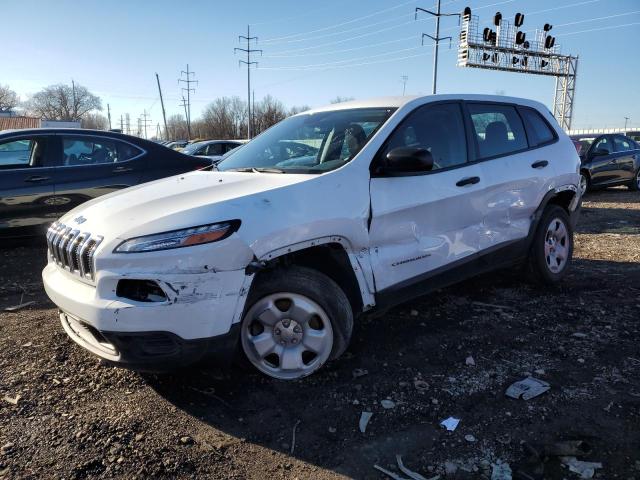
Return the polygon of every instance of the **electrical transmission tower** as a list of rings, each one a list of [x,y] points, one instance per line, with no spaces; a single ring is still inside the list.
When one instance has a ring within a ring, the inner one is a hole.
[[[424,33],[422,35],[422,43],[424,46],[424,38],[425,36],[434,41],[434,56],[433,71],[432,94],[436,94],[437,84],[438,53],[440,41],[448,39],[451,45],[452,36],[441,37],[439,36],[440,32],[440,18],[443,16],[455,16],[460,17],[460,14],[456,13],[441,13],[441,0],[438,0],[436,12],[418,7],[415,10],[415,20],[417,20],[418,11],[422,11],[436,17],[436,25],[435,36]]]
[[[151,119],[149,118],[149,114],[148,114],[145,109],[144,112],[139,120],[142,124],[144,129],[144,138],[148,140],[147,131],[147,127],[150,122],[151,124]]]
[[[181,71],[181,78],[184,73],[186,75],[186,79],[179,78],[178,83],[182,82],[186,83],[187,87],[182,89],[183,93],[185,91],[187,92],[186,107],[186,117],[188,136],[188,140],[192,139],[191,138],[191,130],[190,107],[190,96],[191,92],[195,93],[195,89],[190,87],[192,83],[198,84],[198,80],[192,80],[190,75],[195,75],[195,72],[189,70],[189,66],[187,63],[186,71]],[[184,95],[183,98],[184,101]]]
[[[126,126],[126,131],[129,136],[131,133],[130,116],[129,112],[125,114]]]
[[[247,56],[247,61],[239,60],[239,64],[247,64],[247,98],[248,118],[247,123],[248,129],[247,136],[250,140],[252,135],[251,128],[252,119],[251,98],[250,73],[251,65],[258,65],[259,62],[251,61],[251,54],[259,51],[262,56],[262,50],[258,49],[251,49],[250,44],[251,40],[255,40],[257,45],[258,37],[250,37],[250,27],[248,24],[247,29],[247,36],[239,36],[239,41],[246,40],[247,44],[247,49],[235,47],[234,50],[234,54],[238,51],[245,52]]]

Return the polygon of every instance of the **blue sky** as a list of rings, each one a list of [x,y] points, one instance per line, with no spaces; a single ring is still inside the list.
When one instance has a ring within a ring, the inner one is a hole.
[[[338,95],[358,98],[402,94],[401,75],[408,75],[407,94],[427,94],[431,92],[432,46],[420,46],[421,32],[434,34],[435,22],[426,15],[413,20],[415,6],[432,9],[435,1],[387,0],[328,0],[313,3],[296,0],[173,1],[69,0],[0,0],[3,22],[3,46],[0,50],[0,84],[7,84],[25,98],[48,84],[78,82],[102,97],[105,108],[109,102],[114,121],[128,111],[134,124],[146,108],[154,125],[162,119],[154,72],[160,75],[168,115],[181,112],[179,75],[188,62],[198,81],[192,103],[192,115],[195,119],[208,102],[221,95],[246,97],[246,68],[241,68],[233,48],[239,46],[238,35],[246,35],[247,23],[260,41],[251,47],[264,50],[258,69],[252,72],[252,84],[257,100],[269,93],[287,105],[322,106]],[[640,0],[442,0],[443,11],[458,12],[469,5],[486,25],[497,10],[510,19],[517,11],[525,14],[525,29],[536,29],[549,21],[563,52],[580,56],[573,128],[623,126],[625,116],[630,118],[630,124],[640,125],[640,56],[637,49],[640,30]],[[450,50],[446,41],[441,47],[437,93],[495,93],[532,98],[551,106],[555,84],[552,78],[456,67],[457,18],[443,18],[440,35],[453,35],[454,41]]]

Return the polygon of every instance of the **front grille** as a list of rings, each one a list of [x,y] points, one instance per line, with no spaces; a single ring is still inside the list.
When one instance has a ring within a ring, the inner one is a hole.
[[[96,249],[103,239],[102,236],[93,235],[87,232],[82,232],[55,221],[49,228],[46,235],[49,255],[57,264],[69,271],[82,277],[93,281],[95,278],[95,267],[93,257]]]

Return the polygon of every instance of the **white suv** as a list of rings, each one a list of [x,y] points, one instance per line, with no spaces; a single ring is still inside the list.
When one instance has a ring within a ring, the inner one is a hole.
[[[540,281],[554,284],[566,274],[572,255],[574,224],[580,207],[579,178],[580,161],[573,143],[542,104],[525,99],[472,95],[438,95],[349,102],[309,111],[286,119],[229,156],[213,171],[197,171],[129,188],[82,204],[52,225],[47,235],[49,262],[43,272],[45,290],[59,309],[63,328],[74,341],[104,359],[134,368],[154,370],[188,364],[213,354],[240,352],[262,373],[280,379],[296,379],[310,374],[346,350],[357,317],[394,305],[465,278],[500,267],[525,264]]]

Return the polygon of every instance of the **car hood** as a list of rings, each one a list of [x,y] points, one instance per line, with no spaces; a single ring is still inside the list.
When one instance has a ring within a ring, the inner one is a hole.
[[[60,222],[75,229],[102,236],[106,239],[123,239],[239,218],[243,211],[268,200],[269,192],[312,179],[315,175],[264,173],[218,172],[196,171],[143,184],[106,195],[84,203],[62,217]]]

